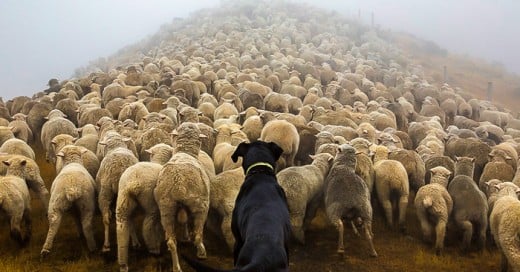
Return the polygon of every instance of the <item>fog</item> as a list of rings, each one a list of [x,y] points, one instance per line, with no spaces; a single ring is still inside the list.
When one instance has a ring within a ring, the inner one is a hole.
[[[64,0],[0,0],[0,61],[0,80],[3,86],[0,94],[5,100],[20,95],[31,95],[46,88],[47,81],[51,78],[66,79],[71,77],[75,69],[88,64],[92,60],[111,55],[123,47],[136,42],[156,32],[162,24],[171,22],[174,17],[186,17],[193,11],[205,7],[211,8],[218,5],[218,0],[177,1],[167,0],[151,0],[147,1],[129,0],[125,1],[81,0],[68,1]],[[343,14],[357,17],[359,11],[363,21],[370,24],[370,13],[374,13],[375,23],[382,28],[408,32],[425,39],[433,41],[452,52],[481,58],[491,62],[498,62],[511,71],[520,73],[520,30],[517,15],[520,11],[520,1],[508,0],[464,0],[452,1],[446,0],[426,1],[401,0],[397,1],[377,0],[365,0],[331,1],[305,0],[313,5],[335,10]]]

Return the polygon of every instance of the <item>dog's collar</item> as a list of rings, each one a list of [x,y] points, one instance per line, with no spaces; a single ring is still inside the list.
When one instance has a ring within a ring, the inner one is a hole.
[[[273,172],[274,170],[274,169],[272,165],[268,163],[264,162],[257,162],[259,163],[255,163],[248,167],[245,174],[246,174],[246,176],[248,175],[250,170],[255,167],[258,166],[265,166],[272,170]]]

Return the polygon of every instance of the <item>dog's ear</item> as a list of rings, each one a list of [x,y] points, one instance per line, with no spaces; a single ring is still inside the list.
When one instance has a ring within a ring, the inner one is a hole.
[[[275,158],[275,161],[279,159],[279,158],[283,152],[283,149],[277,145],[277,144],[273,142],[269,142],[268,145],[273,154]]]
[[[249,143],[243,142],[241,142],[237,147],[235,151],[234,152],[231,157],[233,162],[237,162],[239,156],[243,156],[242,157],[246,154],[248,149],[249,149]]]

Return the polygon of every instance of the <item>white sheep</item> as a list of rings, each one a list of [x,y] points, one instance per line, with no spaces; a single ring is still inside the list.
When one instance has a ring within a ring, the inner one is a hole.
[[[110,252],[109,227],[111,215],[110,206],[112,201],[118,192],[118,186],[121,175],[130,166],[138,162],[137,157],[128,149],[123,137],[116,132],[110,130],[100,144],[105,147],[105,156],[101,162],[96,178],[96,183],[99,188],[98,203],[102,214],[105,231],[104,237],[103,252]]]
[[[392,198],[397,197],[399,216],[398,224],[401,230],[405,229],[406,208],[408,204],[409,190],[409,184],[407,172],[403,165],[398,161],[388,159],[389,150],[383,146],[377,146],[374,157],[375,188],[377,193],[378,198],[385,212],[387,222],[390,227],[393,225]]]
[[[119,189],[116,204],[116,224],[118,255],[118,260],[120,267],[120,271],[128,271],[128,250],[130,234],[135,234],[135,230],[133,224],[133,214],[137,207],[141,207],[144,212],[144,217],[142,227],[144,241],[149,252],[156,255],[160,254],[160,244],[162,240],[162,229],[160,223],[160,218],[159,209],[153,195],[159,173],[162,168],[161,164],[150,162],[139,162],[129,167],[123,172],[119,181]],[[133,235],[132,242],[139,247],[137,237]]]
[[[322,202],[324,181],[327,176],[333,161],[334,157],[327,153],[324,153],[310,156],[313,160],[312,164],[301,166],[294,166],[284,169],[277,173],[277,179],[280,185],[285,191],[289,208],[291,224],[293,229],[293,234],[297,240],[303,244],[305,242],[304,233],[304,229],[310,222],[313,218],[317,209]]]
[[[15,154],[22,155],[33,160],[35,160],[35,154],[32,148],[25,142],[19,139],[14,138],[6,141],[0,146],[0,153]]]
[[[494,186],[498,189],[497,197],[490,215],[490,226],[491,232],[502,254],[501,271],[507,271],[509,265],[516,272],[520,271],[520,247],[518,244],[518,238],[520,234],[520,202],[518,199],[519,190],[508,190],[506,184],[509,182],[505,182]]]
[[[55,155],[52,150],[51,143],[52,139],[56,136],[60,134],[68,134],[75,138],[79,138],[79,134],[77,130],[75,125],[70,120],[66,119],[66,115],[60,111],[55,109],[50,112],[47,117],[47,121],[43,125],[41,129],[41,142],[46,153],[46,159],[51,162],[55,164]]]
[[[448,180],[452,172],[441,166],[438,166],[430,169],[432,175],[430,181],[430,183],[422,187],[417,191],[414,202],[416,213],[420,223],[424,240],[430,241],[432,233],[432,228],[435,229],[435,238],[436,236],[435,247],[436,252],[438,255],[443,248],[446,229],[449,217],[453,208],[453,202],[447,190]],[[431,222],[435,222],[433,226]]]
[[[0,161],[10,161],[17,165],[21,165],[25,160],[26,164],[22,171],[18,171],[20,177],[24,179],[29,189],[35,193],[39,198],[42,202],[45,213],[46,213],[48,207],[49,199],[49,193],[42,178],[40,174],[40,170],[36,162],[31,159],[21,155],[12,154],[0,153]],[[6,175],[8,168],[5,164],[0,164],[0,175]]]
[[[215,179],[211,180],[210,187],[210,208],[218,213],[218,214],[222,219],[221,226],[221,230],[229,249],[233,250],[235,240],[231,230],[231,223],[232,213],[235,205],[235,201],[245,177],[244,171],[242,167],[237,168],[224,171],[216,175]]]
[[[42,258],[46,257],[51,251],[54,239],[58,231],[64,213],[74,207],[80,212],[79,221],[81,225],[80,231],[80,235],[86,238],[88,250],[92,253],[96,248],[92,223],[96,207],[96,185],[94,179],[82,164],[82,150],[75,146],[69,145],[63,148],[57,155],[63,159],[64,166],[53,181],[51,188],[51,194],[48,212],[49,228],[45,242],[40,253]]]
[[[12,158],[1,162],[8,167],[6,176],[0,177],[0,208],[8,216],[10,223],[10,234],[13,239],[23,246],[27,244],[31,237],[30,196],[26,183],[21,175],[25,170],[27,164],[27,160],[15,161]]]
[[[176,132],[175,143],[175,153],[167,164],[163,166],[158,178],[157,185],[154,191],[154,196],[159,207],[161,218],[161,223],[165,232],[165,238],[172,257],[173,271],[181,271],[178,258],[177,252],[175,228],[176,224],[176,218],[180,211],[188,211],[193,219],[193,229],[194,243],[197,248],[197,258],[206,258],[207,256],[205,247],[203,243],[203,230],[209,208],[209,198],[210,180],[206,172],[197,158],[200,150],[200,137],[202,136],[198,127],[195,123],[187,122],[183,122],[178,128]]]
[[[279,171],[287,167],[293,166],[295,157],[298,152],[298,150],[300,139],[298,132],[295,126],[291,123],[287,121],[283,120],[273,120],[266,123],[261,132],[260,140],[267,142],[273,142],[282,148],[284,152],[280,158],[277,163],[277,170]]]

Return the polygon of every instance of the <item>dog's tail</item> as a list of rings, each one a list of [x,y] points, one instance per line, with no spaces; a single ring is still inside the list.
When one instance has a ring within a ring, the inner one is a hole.
[[[182,253],[180,253],[181,257],[193,268],[198,272],[232,272],[239,271],[239,270],[232,269],[234,270],[222,270],[213,268],[208,266],[203,263],[188,256]]]

